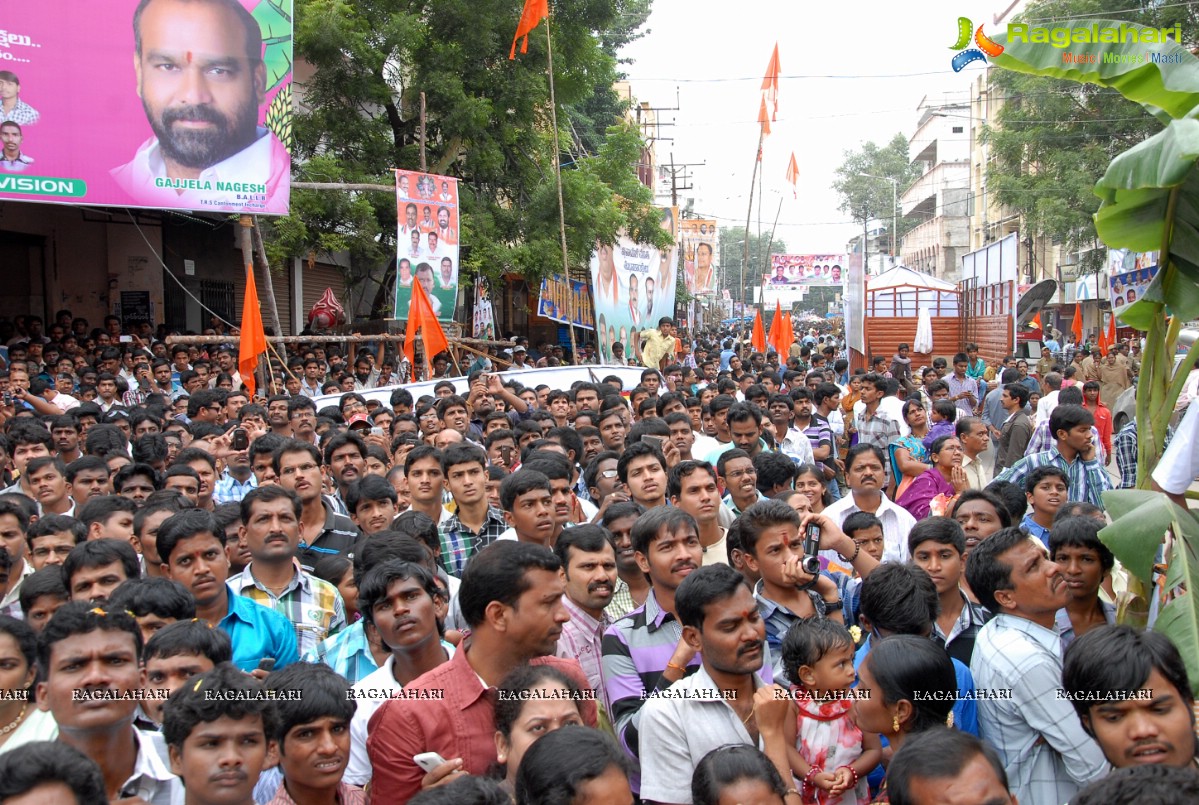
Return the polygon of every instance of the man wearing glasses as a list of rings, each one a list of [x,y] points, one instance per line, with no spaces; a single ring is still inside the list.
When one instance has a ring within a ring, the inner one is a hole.
[[[295,439],[315,445],[317,441],[316,428],[316,406],[311,398],[301,395],[290,399],[287,405],[288,418],[292,431],[292,435]]]
[[[301,508],[299,527],[300,539],[296,556],[305,571],[311,572],[314,565],[320,558],[330,555],[349,556],[360,532],[349,518],[336,512],[322,494],[321,455],[314,445],[298,440],[291,440],[275,452],[273,466],[279,480],[279,485],[294,492],[300,498]],[[296,400],[311,402],[309,398],[299,396]]]

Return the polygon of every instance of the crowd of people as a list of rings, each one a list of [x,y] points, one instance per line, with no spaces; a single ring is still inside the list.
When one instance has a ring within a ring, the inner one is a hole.
[[[1114,623],[1125,574],[1098,534],[1107,522],[1102,491],[1135,483],[1135,427],[1115,433],[1087,370],[1006,359],[989,367],[974,348],[915,367],[906,347],[852,372],[837,333],[801,333],[787,355],[754,351],[729,331],[682,337],[665,318],[650,339],[659,358],[632,389],[607,373],[557,389],[499,377],[486,359],[415,400],[382,345],[351,351],[297,344],[280,393],[246,394],[233,346],[170,346],[147,326],[127,333],[115,318],[96,331],[64,310],[49,329],[30,316],[5,333],[0,460],[0,802],[305,805],[377,803],[764,803],[1182,803],[1199,799],[1193,691],[1180,650],[1162,633]],[[1153,477],[1177,501],[1194,478],[1199,407],[1192,405]],[[569,359],[518,341],[509,358],[519,366]],[[1136,374],[1127,354],[1115,347],[1103,360]]]

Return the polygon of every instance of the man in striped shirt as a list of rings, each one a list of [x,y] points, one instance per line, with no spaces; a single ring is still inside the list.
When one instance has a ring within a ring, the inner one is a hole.
[[[995,478],[1023,487],[1028,476],[1038,467],[1055,466],[1062,470],[1068,479],[1068,498],[1070,502],[1084,501],[1103,508],[1101,493],[1114,487],[1112,479],[1097,457],[1097,443],[1093,439],[1094,416],[1080,405],[1058,405],[1049,419],[1049,431],[1055,436],[1056,442],[1049,450],[1026,456]]]

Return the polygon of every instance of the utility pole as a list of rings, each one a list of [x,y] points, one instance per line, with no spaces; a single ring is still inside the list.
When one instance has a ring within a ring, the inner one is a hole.
[[[675,163],[672,152],[670,158],[670,167],[666,169],[670,173],[671,191],[671,200],[672,206],[678,207],[678,191],[693,190],[693,185],[689,184],[691,178],[688,174],[688,168],[706,166],[706,161],[699,163]]]

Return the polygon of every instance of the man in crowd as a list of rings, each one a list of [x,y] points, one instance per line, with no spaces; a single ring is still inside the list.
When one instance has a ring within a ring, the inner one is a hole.
[[[885,542],[884,561],[906,561],[908,557],[907,536],[916,522],[912,515],[889,499],[883,490],[886,479],[884,455],[882,450],[871,445],[859,443],[849,451],[845,461],[845,475],[849,493],[826,508],[824,513],[840,527],[849,515],[858,511],[865,511],[875,515],[882,522]],[[836,557],[829,557],[831,561],[836,561]]]
[[[995,480],[1010,482],[1018,486],[1024,486],[1029,474],[1039,467],[1054,466],[1064,472],[1069,481],[1069,500],[1087,502],[1102,508],[1102,492],[1113,488],[1112,479],[1098,458],[1093,434],[1094,416],[1080,405],[1059,405],[1049,419],[1049,430],[1056,442],[1047,450],[1024,457],[998,475]]]

